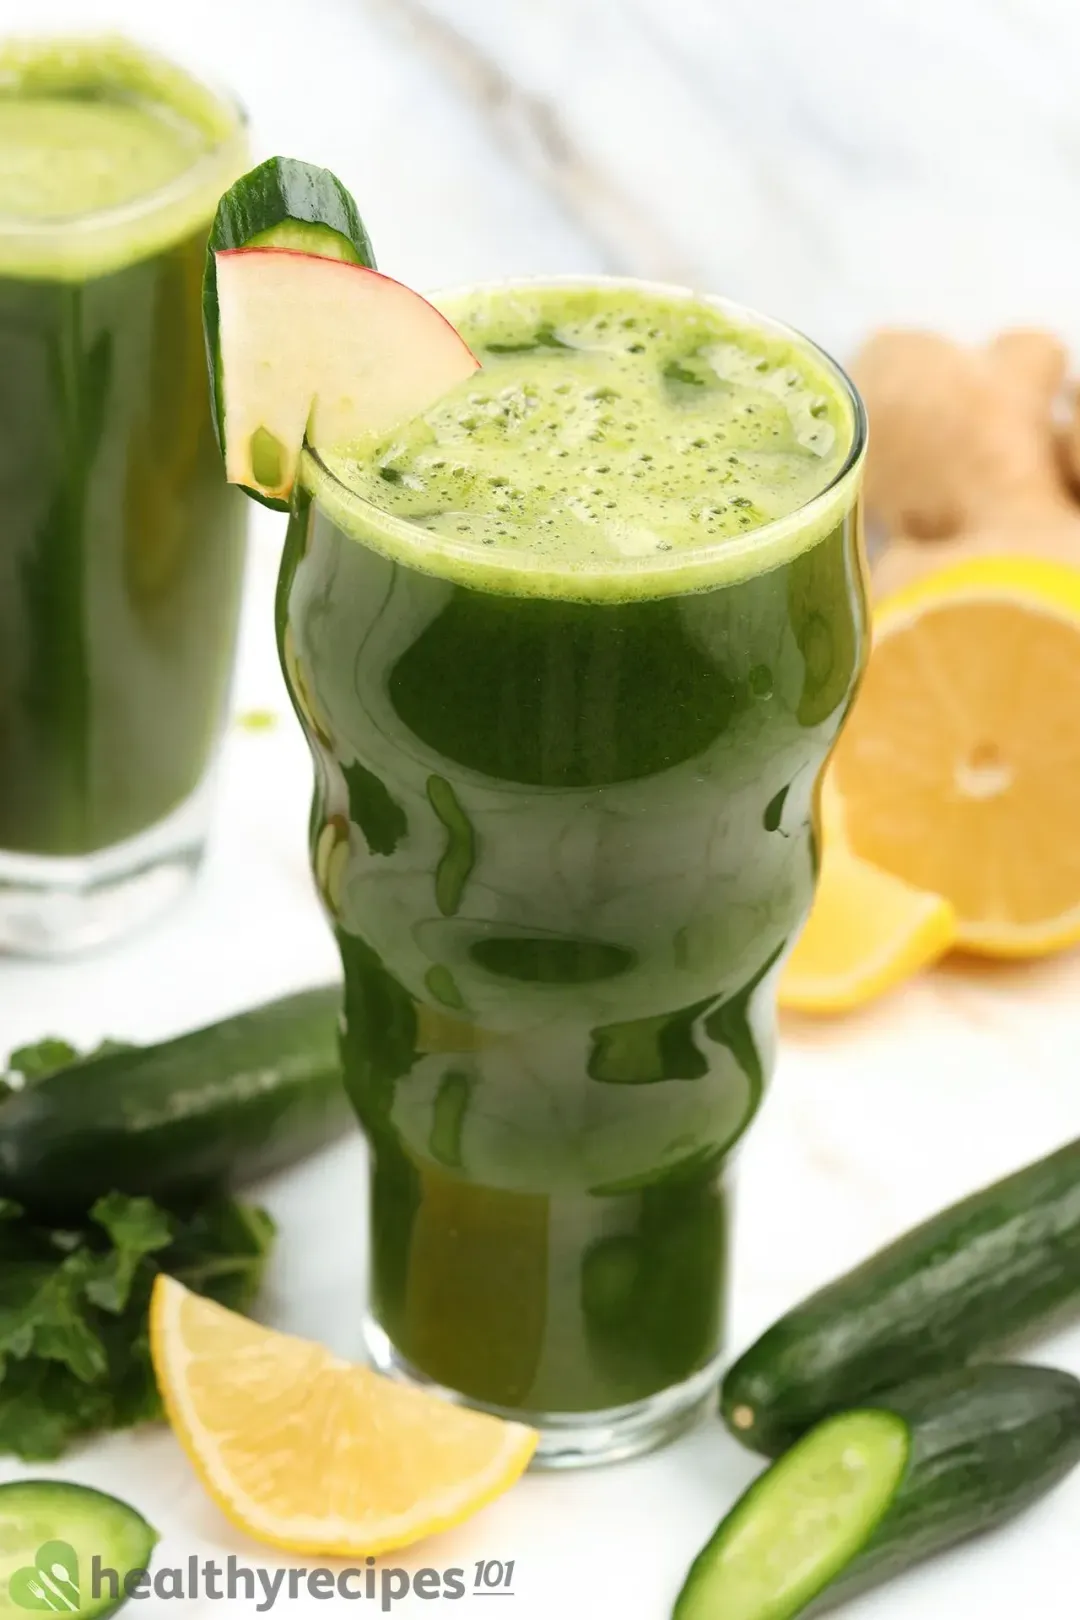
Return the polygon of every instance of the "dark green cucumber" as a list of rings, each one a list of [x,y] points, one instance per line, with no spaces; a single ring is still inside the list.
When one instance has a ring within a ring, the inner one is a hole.
[[[1032,1365],[984,1364],[920,1380],[875,1398],[873,1407],[905,1419],[911,1436],[910,1461],[902,1484],[872,1539],[857,1558],[829,1588],[819,1608],[823,1610],[891,1579],[916,1563],[1007,1522],[1042,1497],[1080,1463],[1080,1380],[1065,1371]]]
[[[338,1046],[339,987],[304,991],[161,1044],[117,1050],[62,1068],[0,1102],[0,1196],[16,1200],[34,1216],[52,1221],[82,1216],[100,1196],[117,1190],[179,1207],[219,1190],[242,1184],[299,1159],[346,1129],[352,1117],[341,1085]]]
[[[721,1391],[721,1412],[731,1432],[751,1449],[776,1456],[823,1416],[859,1403],[877,1391],[985,1356],[999,1354],[1045,1327],[1080,1300],[1080,1139],[936,1215],[808,1299],[772,1326],[727,1372]]]
[[[203,309],[208,368],[212,383],[212,403],[219,445],[224,454],[224,428],[219,365],[219,319],[215,252],[246,247],[274,247],[334,258],[376,269],[372,246],[351,195],[332,172],[292,158],[273,157],[240,178],[221,198],[209,238],[203,288]],[[246,494],[275,510],[288,510],[288,503],[245,487]]]
[[[26,1480],[0,1485],[0,1620],[22,1615],[28,1611],[66,1613],[87,1620],[103,1620],[125,1603],[124,1577],[146,1571],[159,1535],[135,1509],[116,1498],[87,1487],[51,1480]],[[103,1574],[94,1582],[93,1569],[100,1566]],[[149,1583],[144,1579],[142,1595],[148,1595]],[[104,1572],[115,1572],[111,1580]]]
[[[862,1408],[825,1419],[760,1476],[721,1523],[692,1566],[674,1609],[675,1620],[789,1620],[808,1611],[819,1613],[897,1575],[917,1562],[1008,1521],[1043,1495],[1080,1462],[1080,1382],[1065,1372],[1030,1366],[984,1365],[914,1382]]]

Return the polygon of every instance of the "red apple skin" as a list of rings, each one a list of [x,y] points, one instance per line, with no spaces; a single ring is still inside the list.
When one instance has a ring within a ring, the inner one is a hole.
[[[235,248],[218,250],[214,255],[217,262],[242,255],[249,258],[263,256],[286,256],[297,259],[315,260],[321,265],[332,265],[351,274],[356,274],[400,290],[423,302],[427,307],[453,334],[473,362],[473,369],[480,369],[481,363],[471,351],[446,317],[433,304],[414,289],[376,269],[347,261],[306,253],[296,249],[261,246],[257,248]]]

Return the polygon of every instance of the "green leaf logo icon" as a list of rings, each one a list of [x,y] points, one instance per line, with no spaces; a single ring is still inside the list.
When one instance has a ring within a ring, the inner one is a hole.
[[[42,1544],[37,1551],[34,1564],[25,1566],[15,1571],[9,1582],[9,1596],[12,1603],[23,1609],[36,1612],[77,1613],[81,1607],[80,1600],[78,1559],[74,1548],[64,1541],[54,1540]]]

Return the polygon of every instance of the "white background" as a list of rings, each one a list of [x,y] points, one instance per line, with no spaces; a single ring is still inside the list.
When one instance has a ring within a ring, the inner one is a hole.
[[[772,309],[844,354],[879,321],[924,321],[972,337],[1011,321],[1040,321],[1080,341],[1080,19],[1069,0],[773,0],[346,0],[0,0],[0,31],[118,25],[233,86],[251,111],[256,156],[279,151],[329,164],[356,193],[384,269],[424,288],[504,273],[604,269],[677,277]],[[1080,965],[1070,959],[1017,969],[948,968],[841,1026],[787,1022],[776,1085],[742,1160],[734,1339],[740,1346],[797,1297],[939,1204],[1080,1133]],[[235,705],[273,709],[282,718],[269,733],[231,730],[223,763],[219,820],[202,883],[181,909],[124,947],[71,965],[0,964],[0,1051],[53,1030],[73,1038],[162,1036],[335,973],[335,954],[309,888],[304,825],[310,771],[287,708],[272,643],[270,607],[281,523],[257,514]],[[531,1477],[469,1524],[400,1558],[412,1568],[514,1558],[518,1620],[566,1614],[664,1620],[689,1559],[756,1467],[712,1422],[658,1456],[590,1475]],[[1075,1620],[1080,1477],[1020,1523],[850,1607],[851,1620]],[[271,1319],[353,1353],[361,1308],[364,1156],[354,1141],[266,1191],[284,1230],[265,1310]],[[90,1447],[55,1471],[127,1495],[165,1532],[161,1563],[204,1557],[276,1560],[231,1531],[201,1493],[168,1433],[155,1430]],[[150,1601],[130,1613],[251,1614],[246,1604]],[[1040,1354],[1080,1373],[1080,1332],[1040,1347]],[[287,1616],[373,1610],[303,1599],[274,1609]],[[410,1599],[397,1614],[473,1613],[470,1597],[450,1609]]]

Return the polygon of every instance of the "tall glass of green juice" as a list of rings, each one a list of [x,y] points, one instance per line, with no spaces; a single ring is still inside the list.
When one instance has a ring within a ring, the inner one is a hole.
[[[201,855],[207,820],[207,774],[222,722],[236,634],[244,544],[243,501],[221,478],[205,380],[199,294],[207,233],[219,193],[244,166],[246,137],[237,108],[170,64],[115,38],[0,42],[0,948],[50,953],[79,948],[122,933],[185,886]]]
[[[734,1151],[758,1108],[773,1063],[775,980],[814,891],[817,781],[856,687],[867,642],[857,502],[865,436],[860,402],[840,370],[799,335],[710,297],[621,280],[495,285],[438,300],[483,364],[468,382],[387,438],[305,455],[281,575],[278,612],[283,665],[315,759],[312,859],[345,965],[343,1048],[347,1083],[371,1148],[369,1347],[376,1364],[539,1428],[539,1461],[561,1466],[629,1456],[678,1432],[711,1396],[724,1343]]]

